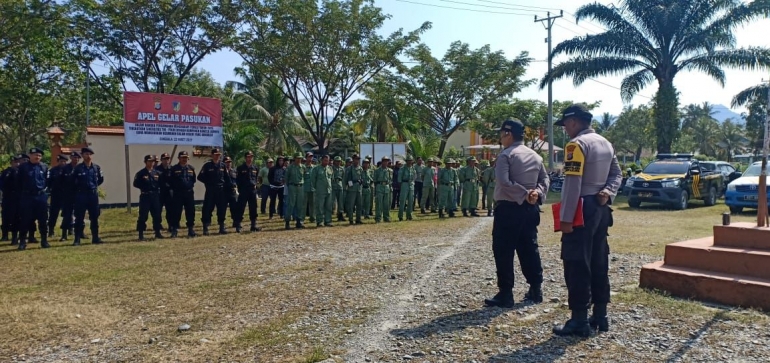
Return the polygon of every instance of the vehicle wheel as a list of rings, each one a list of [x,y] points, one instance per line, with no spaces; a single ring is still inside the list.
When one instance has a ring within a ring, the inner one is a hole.
[[[641,201],[637,199],[629,199],[628,201],[628,205],[632,208],[639,208],[641,204]]]
[[[674,207],[678,210],[683,210],[687,209],[689,196],[688,192],[684,190],[682,190],[680,194],[679,202]]]
[[[709,189],[709,193],[707,197],[704,200],[705,205],[708,206],[712,206],[716,204],[717,198],[717,192],[715,187],[713,186],[712,185]]]
[[[743,211],[743,207],[739,206],[731,206],[729,207],[731,215],[732,214],[739,214]]]

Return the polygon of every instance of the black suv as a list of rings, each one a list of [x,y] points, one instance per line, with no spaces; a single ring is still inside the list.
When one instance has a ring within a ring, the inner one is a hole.
[[[723,196],[729,183],[736,178],[736,170],[730,163],[722,161],[702,161],[700,163],[701,167],[707,171],[717,171],[722,173],[723,179],[723,188],[720,192],[720,196]]]
[[[628,205],[634,208],[638,208],[642,202],[648,202],[665,204],[680,210],[686,209],[690,199],[700,199],[708,206],[714,205],[724,189],[725,185],[721,171],[711,171],[704,168],[698,160],[694,159],[694,154],[657,154],[657,160],[647,165],[643,171],[627,180],[625,186],[628,191]]]

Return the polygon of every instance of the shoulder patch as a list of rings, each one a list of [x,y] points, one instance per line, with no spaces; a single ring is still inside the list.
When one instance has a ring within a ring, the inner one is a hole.
[[[564,171],[565,175],[582,176],[584,172],[585,160],[584,154],[581,148],[577,143],[573,142],[569,142],[565,147],[565,164]]]

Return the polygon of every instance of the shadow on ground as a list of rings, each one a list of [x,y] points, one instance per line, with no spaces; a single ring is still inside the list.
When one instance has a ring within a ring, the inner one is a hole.
[[[567,348],[582,341],[582,338],[553,336],[545,341],[532,346],[526,347],[510,353],[493,356],[488,359],[488,363],[519,362],[527,362],[548,363],[553,362],[563,357],[566,352]]]
[[[445,334],[463,330],[470,327],[476,327],[488,325],[496,317],[508,311],[512,311],[512,309],[491,308],[481,308],[479,309],[439,317],[429,322],[412,328],[402,329],[394,329],[390,331],[391,335],[407,338],[423,338],[438,334]],[[525,306],[523,305],[516,305],[514,309]]]

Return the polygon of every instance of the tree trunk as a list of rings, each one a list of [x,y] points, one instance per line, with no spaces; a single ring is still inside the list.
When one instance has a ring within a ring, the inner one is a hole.
[[[653,115],[656,134],[657,153],[670,153],[673,142],[678,137],[679,131],[678,102],[678,95],[676,89],[673,84],[673,80],[661,80],[659,83],[659,88],[655,96],[654,101]]]
[[[635,153],[635,158],[634,162],[635,162],[641,159],[641,154],[643,150],[643,148],[642,146],[638,146]]]
[[[443,154],[444,154],[447,142],[445,138],[442,135],[442,138],[440,142],[440,146],[438,152],[438,158],[441,159],[443,158]]]

